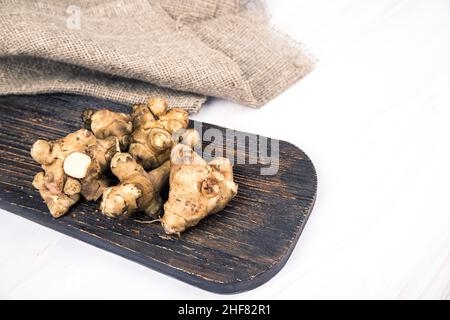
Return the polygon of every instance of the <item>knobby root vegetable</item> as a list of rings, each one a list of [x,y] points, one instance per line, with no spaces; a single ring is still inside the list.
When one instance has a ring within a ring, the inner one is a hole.
[[[84,153],[88,147],[96,142],[95,136],[87,130],[81,129],[62,138],[54,141],[38,140],[33,144],[31,151],[31,157],[41,165],[45,173],[44,178],[44,182],[48,190],[53,194],[57,194],[63,191],[64,185],[66,181],[66,175],[64,171],[64,161],[70,154],[75,152],[80,153]]]
[[[188,114],[185,110],[178,108],[174,108],[168,111],[168,104],[164,99],[154,98],[149,100],[147,104],[141,104],[133,106],[131,117],[133,121],[133,126],[134,130],[131,136],[131,140],[129,152],[144,168],[146,171],[157,167],[169,159],[171,149],[176,143],[181,142],[194,146],[198,144],[200,140],[197,132],[192,129],[186,129],[189,122]]]
[[[86,169],[86,174],[81,181],[81,193],[84,198],[89,201],[95,201],[101,197],[105,189],[110,184],[104,173],[109,169],[111,160],[116,153],[120,152],[120,144],[117,137],[109,137],[103,140],[97,139],[95,144],[90,145],[85,152],[92,159],[90,166]]]
[[[50,212],[53,217],[57,218],[63,215],[67,212],[69,208],[79,201],[80,197],[79,191],[81,186],[75,182],[79,182],[74,179],[67,179],[64,190],[68,192],[61,192],[56,194],[51,192],[47,187],[45,180],[44,172],[40,172],[35,175],[33,182],[34,187],[39,190],[41,196],[44,200],[48,207]]]
[[[176,108],[169,110],[166,100],[154,98],[144,105],[134,105],[131,115],[116,113],[106,109],[97,111],[89,109],[82,114],[85,126],[91,130],[81,129],[55,141],[37,140],[30,151],[33,159],[41,165],[43,170],[34,177],[33,186],[38,189],[52,216],[57,218],[65,214],[82,196],[88,200],[96,200],[103,196],[100,207],[103,214],[110,217],[127,217],[140,210],[155,218],[162,212],[163,202],[160,193],[164,186],[170,182],[169,199],[164,205],[164,214],[162,218],[143,223],[159,221],[167,234],[180,234],[188,228],[196,225],[202,219],[223,209],[236,194],[238,187],[233,180],[233,167],[227,158],[216,158],[208,163],[193,150],[201,141],[198,131],[187,129],[189,121],[186,110]],[[118,185],[109,187],[109,182],[105,174],[108,169],[120,180]],[[129,149],[129,153],[121,152]]]
[[[120,143],[120,147],[123,151],[127,149],[130,141],[130,136],[133,130],[130,116],[128,114],[112,112],[112,111],[105,109],[97,110],[87,109],[82,113],[82,118],[86,128],[92,131],[97,138],[102,139],[106,139],[110,137],[116,137]]]
[[[31,154],[34,160],[41,164],[44,171],[36,175],[33,184],[39,190],[42,197],[47,204],[51,213],[55,217],[59,217],[68,211],[71,206],[78,201],[80,197],[80,193],[88,200],[95,200],[99,198],[107,184],[106,178],[103,175],[104,170],[109,167],[109,162],[112,157],[119,149],[117,138],[113,137],[103,140],[98,139],[89,131],[85,129],[81,129],[62,138],[54,141],[39,140],[34,143],[31,150]]]
[[[179,144],[172,149],[171,155],[170,184],[169,199],[164,205],[164,215],[161,220],[161,224],[167,234],[179,234],[188,228],[194,226],[202,219],[209,215],[217,212],[223,209],[236,194],[238,186],[233,182],[233,169],[229,160],[225,158],[215,158],[209,164],[187,145]]]
[[[111,161],[111,171],[120,181],[119,185],[107,188],[103,193],[101,208],[102,213],[110,217],[127,217],[133,213],[138,211],[142,211],[151,216],[157,216],[162,206],[162,200],[160,196],[160,191],[167,182],[170,170],[170,162],[167,161],[157,168],[147,173],[142,166],[128,153],[116,153]]]

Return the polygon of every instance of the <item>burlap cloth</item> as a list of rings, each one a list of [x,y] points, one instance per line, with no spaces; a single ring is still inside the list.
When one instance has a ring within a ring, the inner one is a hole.
[[[185,108],[192,112],[198,111],[207,96],[220,97],[253,107],[262,106],[308,73],[312,67],[312,60],[297,43],[270,27],[263,9],[256,0],[245,4],[237,0],[129,0],[100,1],[60,0],[30,1],[0,0],[0,94],[29,94],[51,92],[65,92],[91,95],[129,104],[144,102],[150,96],[163,96],[167,98],[171,106]]]

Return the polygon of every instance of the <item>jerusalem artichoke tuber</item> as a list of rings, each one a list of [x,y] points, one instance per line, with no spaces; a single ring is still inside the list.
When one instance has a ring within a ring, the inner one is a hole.
[[[88,200],[96,200],[103,195],[100,207],[103,214],[110,217],[126,217],[140,210],[151,216],[157,217],[163,206],[163,201],[160,195],[161,189],[170,182],[169,198],[164,205],[164,214],[159,220],[166,234],[178,234],[195,225],[202,219],[223,209],[236,194],[238,186],[233,180],[233,168],[227,158],[217,158],[208,163],[192,149],[200,143],[200,137],[197,131],[187,128],[189,121],[187,112],[176,108],[169,110],[166,100],[154,98],[144,105],[134,105],[131,115],[104,110],[87,110],[82,114],[85,125],[93,131],[82,129],[54,141],[37,140],[31,150],[32,158],[42,165],[43,172],[37,173],[33,181],[33,186],[38,189],[53,216],[57,218],[65,214],[82,196]],[[105,172],[109,169],[121,181],[118,185],[109,187]],[[128,149],[130,153],[123,153]]]
[[[117,138],[113,137],[103,140],[97,139],[92,133],[85,129],[81,129],[62,138],[54,141],[39,140],[34,143],[31,150],[31,154],[34,160],[41,164],[44,171],[36,175],[33,184],[40,191],[41,195],[48,206],[52,215],[58,217],[64,214],[74,204],[79,200],[80,193],[88,200],[95,200],[100,197],[104,189],[107,185],[106,179],[103,175],[104,169],[109,167],[109,162],[112,157],[118,150],[118,145]]]
[[[33,182],[34,187],[39,190],[41,196],[44,200],[48,207],[50,212],[53,217],[57,218],[63,215],[67,212],[69,208],[79,201],[80,196],[79,189],[72,189],[75,184],[71,184],[75,181],[67,179],[66,183],[64,189],[68,193],[62,192],[56,194],[51,192],[47,187],[44,176],[44,172],[40,172],[35,175]]]
[[[126,217],[137,211],[144,211],[149,215],[154,216],[158,214],[162,205],[162,200],[159,193],[168,179],[170,166],[170,162],[167,161],[159,167],[147,173],[142,166],[128,153],[116,153],[111,162],[111,171],[120,181],[119,185],[107,188],[104,192],[101,204],[101,212],[110,217]]]
[[[185,110],[177,108],[168,110],[168,106],[165,100],[158,98],[154,98],[149,100],[147,104],[134,105],[131,116],[134,130],[131,136],[131,140],[129,152],[147,171],[157,167],[170,158],[170,151],[173,145],[182,140],[194,147],[199,141],[199,137],[197,132],[192,129],[186,129],[189,123],[188,114]]]
[[[86,128],[92,131],[97,138],[101,139],[105,139],[109,137],[116,137],[119,141],[121,150],[126,150],[128,147],[131,133],[133,128],[130,116],[124,113],[118,113],[105,109],[97,110],[87,109],[82,113],[82,118]]]
[[[232,166],[229,160],[225,158],[214,158],[209,164],[187,145],[179,144],[173,148],[171,153],[170,186],[169,199],[164,205],[164,215],[160,221],[166,233],[171,234],[179,234],[188,228],[194,226],[202,219],[209,215],[217,212],[223,209],[236,194],[238,186],[233,182],[233,175]]]

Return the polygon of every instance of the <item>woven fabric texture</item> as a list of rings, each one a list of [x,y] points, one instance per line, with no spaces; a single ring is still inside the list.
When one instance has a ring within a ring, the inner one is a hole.
[[[193,113],[197,112],[208,96],[219,97],[253,107],[260,107],[307,74],[313,66],[313,61],[294,41],[270,27],[262,9],[252,7],[235,0],[194,0],[190,1],[174,0],[116,0],[112,1],[48,0],[43,1],[0,0],[0,94],[29,94],[51,92],[64,92],[91,95],[128,104],[141,103],[153,95],[167,98],[171,107],[182,107]]]

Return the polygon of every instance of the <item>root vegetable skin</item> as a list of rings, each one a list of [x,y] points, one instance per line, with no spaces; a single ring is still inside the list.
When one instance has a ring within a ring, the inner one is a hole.
[[[184,109],[174,108],[168,111],[168,106],[165,100],[158,98],[154,98],[149,100],[147,104],[134,105],[131,116],[134,130],[131,137],[131,142],[129,152],[147,171],[157,167],[166,161],[170,159],[170,151],[174,144],[178,142],[174,138],[178,132],[186,129],[189,122],[188,114]]]
[[[200,147],[201,142],[201,138],[199,132],[194,129],[187,129],[185,130],[181,130],[178,135],[178,136],[179,137],[175,136],[175,141],[181,143],[190,147],[193,149]]]
[[[67,177],[66,184],[65,182],[63,193],[69,196],[75,195],[81,193],[81,185],[80,181],[71,177]]]
[[[64,137],[64,138],[53,141],[37,140],[33,145],[31,149],[31,155],[35,161],[42,165],[44,172],[44,183],[47,189],[53,194],[58,194],[63,192],[65,182],[67,177],[64,171],[64,160],[73,152],[83,153],[87,150],[88,146],[94,144],[96,140],[95,136],[87,130],[81,129]]]
[[[167,183],[170,170],[170,161],[166,162],[156,169],[150,172],[146,172],[142,166],[128,153],[117,153],[113,158],[111,162],[111,170],[116,177],[120,180],[120,184],[116,186],[107,188],[103,193],[101,208],[102,213],[110,217],[127,217],[137,211],[143,211],[152,216],[156,216],[159,212],[162,206],[162,200],[159,193],[164,185]]]
[[[161,224],[167,234],[179,234],[188,228],[194,226],[202,219],[223,209],[236,194],[238,187],[233,180],[233,175],[232,166],[228,159],[224,158],[217,158],[210,162],[209,164],[188,146],[179,144],[172,149],[171,158],[170,187],[169,198],[164,207],[164,215],[161,220]]]
[[[133,128],[130,116],[124,113],[118,113],[105,109],[97,110],[88,109],[83,112],[82,118],[86,128],[91,130],[98,139],[106,139],[110,137],[115,137],[118,139],[121,149],[124,150],[128,148],[130,140],[130,135],[132,132]]]
[[[92,161],[86,172],[85,176],[81,181],[81,193],[84,198],[89,201],[94,201],[100,198],[103,192],[108,186],[109,182],[104,174],[109,168],[111,160],[116,153],[120,152],[120,145],[118,139],[115,137],[110,137],[103,140],[97,139],[96,143],[91,145],[87,148],[86,153],[92,160]]]
[[[72,191],[67,194],[63,192],[57,194],[53,193],[47,188],[44,177],[44,172],[39,172],[34,178],[33,182],[33,186],[38,189],[40,194],[47,206],[50,212],[53,217],[58,218],[65,214],[69,208],[79,201],[80,195],[76,188],[75,190],[72,189],[74,185],[72,180],[68,179],[66,183],[67,188],[64,188]]]
[[[113,154],[118,151],[118,143],[115,137],[104,140],[99,140],[89,131],[85,129],[81,129],[62,138],[54,141],[39,140],[34,143],[31,150],[31,154],[34,160],[41,164],[44,172],[37,174],[34,180],[33,184],[39,191],[42,197],[47,204],[51,213],[55,217],[59,217],[68,211],[70,207],[78,201],[80,197],[80,193],[88,200],[95,200],[100,197],[104,189],[107,185],[107,181],[103,175],[103,169],[109,167],[109,162]]]
[[[200,220],[223,209],[237,193],[238,186],[233,180],[233,167],[227,158],[217,158],[208,163],[192,149],[201,142],[199,133],[192,129],[186,129],[189,122],[187,111],[176,108],[169,110],[165,99],[150,99],[147,104],[134,106],[131,116],[106,110],[87,110],[82,114],[85,123],[92,131],[81,129],[55,141],[38,140],[32,145],[31,156],[42,166],[43,172],[37,173],[33,181],[33,186],[38,189],[52,216],[58,218],[65,214],[82,196],[88,200],[96,200],[102,196],[100,208],[104,215],[115,218],[125,218],[140,210],[156,219],[164,206],[164,216],[153,221],[159,221],[167,234],[180,234],[189,228],[197,225]],[[110,187],[104,171],[110,170],[121,181],[118,185]],[[169,198],[164,205],[160,195],[161,189],[170,182]],[[129,153],[122,153],[121,149],[129,147]]]

